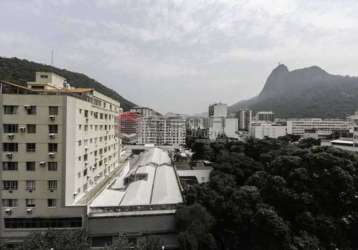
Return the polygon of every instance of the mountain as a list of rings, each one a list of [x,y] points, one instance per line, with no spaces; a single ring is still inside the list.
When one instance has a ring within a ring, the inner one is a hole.
[[[291,71],[285,65],[281,64],[274,69],[267,79],[261,93],[257,96],[248,100],[241,101],[233,105],[229,109],[230,112],[235,112],[242,108],[249,108],[255,110],[271,110],[275,112],[278,117],[287,118],[294,117],[298,118],[307,117],[338,118],[343,118],[355,112],[358,108],[358,77],[343,76],[330,74],[319,67],[315,66]]]
[[[122,108],[126,111],[132,107],[136,105],[123,97],[113,90],[107,87],[95,80],[81,73],[72,72],[65,69],[60,69],[55,67],[26,60],[15,58],[8,58],[0,57],[0,79],[5,80],[19,84],[24,85],[29,81],[34,81],[36,71],[50,71],[58,74],[64,77],[71,86],[77,87],[92,88],[103,94],[104,94],[120,102]]]

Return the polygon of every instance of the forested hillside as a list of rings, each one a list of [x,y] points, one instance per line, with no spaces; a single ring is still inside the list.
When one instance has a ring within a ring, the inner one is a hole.
[[[34,81],[36,71],[49,71],[54,72],[62,76],[67,79],[68,83],[75,87],[93,88],[100,92],[113,98],[121,103],[122,108],[126,111],[135,105],[131,102],[127,100],[113,90],[107,87],[95,80],[81,73],[72,72],[65,69],[61,69],[47,65],[16,58],[8,58],[0,57],[0,79],[5,80],[24,85],[28,81]]]

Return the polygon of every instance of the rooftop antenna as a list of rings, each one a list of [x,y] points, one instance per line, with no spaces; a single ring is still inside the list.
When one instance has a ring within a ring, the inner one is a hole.
[[[54,66],[54,49],[52,49],[51,52],[51,66]]]

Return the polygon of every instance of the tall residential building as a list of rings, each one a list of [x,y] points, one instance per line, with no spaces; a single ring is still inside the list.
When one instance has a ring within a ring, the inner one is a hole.
[[[177,145],[177,146],[186,144],[185,143],[186,135],[185,120],[183,116],[176,114],[170,114],[164,116],[164,144],[171,145]]]
[[[209,139],[211,140],[215,140],[218,136],[225,135],[228,137],[233,138],[238,138],[238,119],[234,117],[228,117],[228,113],[227,110],[228,108],[226,104],[220,103],[216,103],[209,106]]]
[[[163,115],[157,112],[152,109],[145,107],[138,107],[131,109],[131,112],[137,112],[140,116],[138,124],[138,144],[170,145],[179,146],[185,144],[186,131],[185,126],[185,119],[183,116],[176,114],[171,114]]]
[[[237,116],[239,120],[239,126],[238,124],[239,130],[249,131],[250,127],[250,125],[254,117],[253,111],[251,110],[239,110],[237,114]]]
[[[119,102],[92,89],[86,88],[72,88],[61,76],[47,72],[36,72],[36,82],[30,82],[26,87],[7,82],[0,81],[0,128],[1,152],[0,156],[1,174],[1,201],[2,215],[0,237],[9,240],[25,237],[32,230],[52,228],[80,228],[85,225],[84,221],[86,213],[86,196],[111,173],[117,168],[120,145],[120,140],[116,135],[116,117],[121,110]]]
[[[352,126],[352,124],[349,120],[337,119],[331,119],[311,118],[305,118],[301,119],[289,119],[287,122],[287,133],[290,134],[298,135],[303,136],[305,132],[305,130],[311,130],[322,131],[319,133],[321,133],[325,132],[328,136],[334,132],[344,132],[349,131]]]

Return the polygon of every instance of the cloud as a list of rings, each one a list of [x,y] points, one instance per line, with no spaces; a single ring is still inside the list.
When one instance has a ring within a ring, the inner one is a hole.
[[[48,63],[51,49],[55,49],[55,58],[56,66],[84,72],[118,91],[122,95],[137,103],[154,107],[163,112],[170,111],[188,113],[194,113],[206,110],[206,105],[218,100],[230,103],[255,95],[259,92],[268,74],[279,61],[287,64],[290,68],[301,67],[317,64],[334,73],[349,74],[356,74],[358,39],[358,2],[353,0],[330,1],[320,0],[178,0],[56,0],[52,1],[42,0],[2,0],[0,4],[3,14],[0,26],[0,54],[4,56],[16,56]]]

